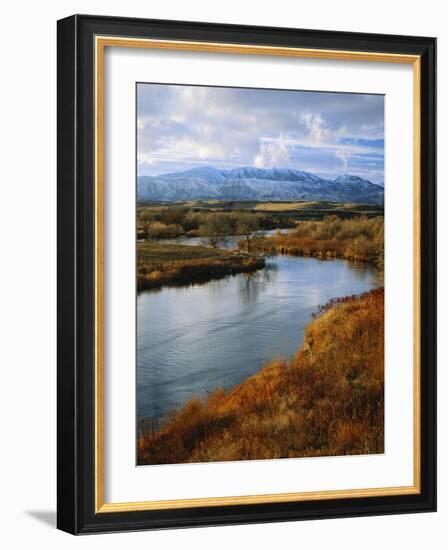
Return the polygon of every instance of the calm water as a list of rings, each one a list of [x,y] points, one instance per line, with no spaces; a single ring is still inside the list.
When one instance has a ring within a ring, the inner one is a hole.
[[[181,237],[161,239],[157,239],[157,243],[172,244],[200,245],[207,244],[199,237],[193,237],[181,236]],[[237,249],[237,241],[241,239],[241,236],[228,236],[225,242],[220,244],[220,248],[233,249]],[[269,236],[274,234],[277,231],[275,230],[265,230],[253,232],[252,235],[256,235]],[[284,230],[280,230],[281,233]]]
[[[254,274],[241,274],[201,285],[183,288],[165,288],[140,294],[137,300],[137,400],[138,416],[158,416],[184,403],[194,394],[200,397],[218,386],[229,388],[257,371],[266,361],[275,357],[291,357],[303,342],[304,329],[318,305],[326,303],[331,298],[361,293],[375,287],[378,282],[375,268],[341,260],[325,261],[309,258],[278,256],[268,260],[266,268]]]

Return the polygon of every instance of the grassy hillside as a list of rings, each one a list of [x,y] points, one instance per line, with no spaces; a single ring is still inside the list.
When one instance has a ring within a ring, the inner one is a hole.
[[[152,426],[149,421],[141,431],[138,441],[138,464],[149,464],[258,459],[380,453],[384,453],[384,290],[378,289],[357,297],[350,297],[334,301],[320,310],[319,315],[310,322],[305,333],[304,344],[292,360],[278,359],[272,361],[255,374],[227,393],[218,388],[203,401],[193,397],[180,411],[173,411],[160,426]]]
[[[229,275],[242,272],[252,272],[265,266],[264,258],[249,256],[243,253],[233,253],[222,249],[200,246],[179,245],[171,244],[160,244],[156,242],[137,242],[137,290],[156,288],[165,285],[186,285],[220,278]]]

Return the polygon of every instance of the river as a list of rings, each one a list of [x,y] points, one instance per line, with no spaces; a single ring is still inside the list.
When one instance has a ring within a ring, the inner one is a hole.
[[[381,282],[375,268],[369,265],[339,260],[326,260],[278,255],[267,259],[265,268],[252,274],[240,274],[203,284],[179,288],[164,288],[139,294],[137,300],[137,417],[158,417],[182,405],[194,395],[202,397],[217,387],[229,388],[256,372],[267,361],[274,357],[291,357],[303,343],[304,330],[317,306],[324,304],[332,298],[362,293],[378,286]],[[188,239],[189,244],[196,244],[195,240]],[[186,241],[175,239],[177,243]]]

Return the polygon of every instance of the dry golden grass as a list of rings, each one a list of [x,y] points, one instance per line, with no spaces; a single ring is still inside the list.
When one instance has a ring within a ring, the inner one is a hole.
[[[331,258],[341,258],[372,263],[381,271],[384,267],[384,221],[382,216],[371,218],[363,216],[344,220],[336,216],[331,215],[320,221],[300,221],[295,228],[284,233],[278,233],[270,237],[260,237],[252,240],[251,247],[254,251],[277,254],[275,253],[317,257],[322,259]],[[242,240],[239,244],[241,249],[245,250],[246,244]]]
[[[260,202],[256,204],[254,210],[261,211],[277,211],[281,212],[284,211],[299,210],[318,206],[320,202],[316,201],[305,201],[301,202]]]
[[[311,321],[306,330],[304,344],[292,360],[277,359],[272,361],[257,373],[227,393],[218,388],[203,401],[193,397],[180,411],[175,411],[165,419],[160,428],[142,431],[138,440],[138,464],[151,464],[259,459],[357,454],[375,454],[384,452],[384,289],[377,289],[360,296],[343,299],[322,310],[321,315]]]
[[[260,257],[252,257],[246,254],[237,254],[225,250],[199,246],[167,244],[161,244],[152,241],[138,242],[137,257],[137,287],[138,291],[155,288],[165,285],[183,286],[221,278],[232,274],[250,272],[263,268],[266,262]]]
[[[347,213],[368,213],[380,215],[382,211],[381,207],[374,205],[351,203],[338,203],[326,201],[298,201],[287,202],[274,201],[270,202],[257,202],[253,208],[254,211],[285,212],[301,211],[305,210],[318,211],[326,212],[330,216],[332,212]]]

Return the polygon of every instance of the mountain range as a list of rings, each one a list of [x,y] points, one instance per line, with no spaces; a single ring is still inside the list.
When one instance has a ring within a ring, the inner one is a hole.
[[[361,203],[382,205],[384,201],[384,188],[358,176],[345,174],[333,179],[324,179],[311,173],[293,169],[281,168],[265,169],[246,167],[225,170],[221,170],[211,167],[198,167],[186,171],[153,176],[138,176],[137,181],[137,199],[141,201],[165,201],[208,200],[212,199],[223,200],[287,201],[306,200]]]

